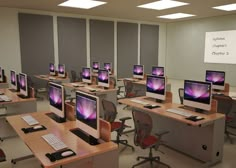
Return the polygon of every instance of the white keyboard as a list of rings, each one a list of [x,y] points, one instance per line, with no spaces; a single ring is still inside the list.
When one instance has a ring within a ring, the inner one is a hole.
[[[10,101],[12,100],[8,97],[9,96],[4,95],[0,95],[0,101],[7,101],[5,102]]]
[[[63,143],[60,139],[53,134],[49,133],[50,134],[43,135],[42,138],[52,147],[57,151],[57,150],[61,150],[62,149],[67,148],[67,145]]]
[[[165,111],[172,113],[180,115],[187,117],[189,117],[193,115],[187,112],[176,109],[168,109]]]
[[[39,124],[39,122],[34,118],[30,115],[26,115],[21,117],[27,124],[31,126],[34,125]]]
[[[49,77],[50,80],[55,80],[57,78],[53,77]]]
[[[85,86],[86,89],[91,90],[97,91],[98,89],[87,86]]]
[[[76,83],[71,83],[72,86],[77,87],[80,85]]]
[[[136,99],[131,99],[130,101],[140,104],[145,105],[149,104],[149,103]]]

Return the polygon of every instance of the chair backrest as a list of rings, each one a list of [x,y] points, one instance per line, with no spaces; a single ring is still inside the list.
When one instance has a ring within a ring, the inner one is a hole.
[[[77,78],[76,75],[76,71],[72,70],[71,71],[71,82],[76,82]]]
[[[182,104],[183,104],[184,90],[183,88],[179,88],[178,91],[180,102]]]
[[[217,100],[217,112],[222,113],[226,115],[228,115],[231,110],[233,104],[233,100],[230,96],[222,95],[215,95],[214,94],[213,99]]]
[[[134,143],[135,145],[143,147],[143,140],[151,134],[152,128],[152,119],[149,114],[146,113],[141,111],[135,110],[132,111],[133,117],[135,128]]]
[[[109,86],[110,84],[109,88],[112,89],[116,88],[116,78],[113,76],[111,76],[110,78],[110,82]]]
[[[111,123],[112,121],[113,123],[116,118],[117,112],[117,111],[116,107],[113,102],[103,99],[102,101],[102,105],[104,110],[104,120],[105,120]]]
[[[133,82],[129,80],[124,79],[123,82],[124,82],[125,92],[125,97],[128,98],[133,96],[129,96],[133,94],[130,93],[132,93],[133,87]]]

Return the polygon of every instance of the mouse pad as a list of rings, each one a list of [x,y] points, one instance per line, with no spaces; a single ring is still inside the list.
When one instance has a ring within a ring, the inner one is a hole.
[[[205,119],[203,118],[197,119],[196,117],[198,116],[191,116],[184,119],[190,120],[195,122],[198,121]]]
[[[57,160],[58,160],[72,156],[76,155],[76,154],[73,150],[69,149],[65,149],[67,150],[58,151],[50,154],[51,153],[44,154],[51,160],[49,161],[53,162]],[[61,156],[62,153],[67,151],[72,151],[73,153],[67,156]]]
[[[34,129],[33,127],[23,128],[21,129],[25,134],[38,131],[44,130],[48,129],[46,127],[42,125],[42,128]]]

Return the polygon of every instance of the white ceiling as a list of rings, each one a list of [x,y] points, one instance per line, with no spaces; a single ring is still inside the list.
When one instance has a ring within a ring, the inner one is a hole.
[[[72,8],[60,7],[56,5],[63,2],[67,0],[0,0],[0,7],[21,8],[26,9],[30,9],[48,11],[68,13],[84,15],[104,17],[114,18],[121,19],[126,19],[146,21],[155,22],[171,22],[176,21],[193,19],[231,14],[236,13],[236,11],[226,12],[228,11],[222,11],[211,8],[211,7],[223,5],[232,3],[236,3],[236,0],[178,0],[182,2],[190,3],[190,5],[163,10],[159,11],[135,7],[137,6],[146,3],[154,2],[156,0],[100,0],[108,3],[107,4],[93,8],[88,10],[84,9]],[[190,18],[186,18],[175,20],[160,19],[155,17],[157,16],[175,13],[179,12],[186,13],[197,15]]]

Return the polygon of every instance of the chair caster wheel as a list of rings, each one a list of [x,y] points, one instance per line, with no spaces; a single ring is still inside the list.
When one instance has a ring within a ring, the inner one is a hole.
[[[13,164],[17,164],[16,163],[14,160],[11,160],[12,165]]]

